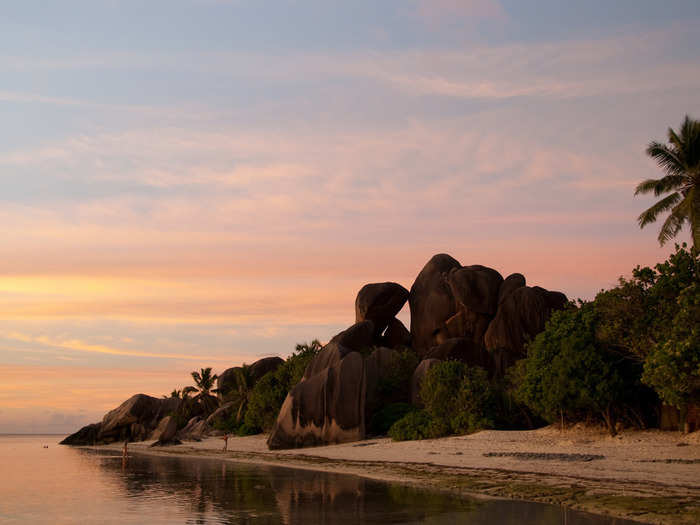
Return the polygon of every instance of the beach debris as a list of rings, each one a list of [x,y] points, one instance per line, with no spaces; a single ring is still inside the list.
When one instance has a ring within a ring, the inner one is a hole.
[[[595,454],[565,453],[546,453],[524,452],[489,452],[482,455],[485,457],[511,457],[523,460],[538,460],[571,462],[580,461],[586,462],[596,460],[604,459],[606,456]]]

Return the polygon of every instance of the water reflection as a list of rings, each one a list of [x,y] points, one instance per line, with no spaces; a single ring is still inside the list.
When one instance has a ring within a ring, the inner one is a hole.
[[[378,482],[353,476],[275,467],[257,466],[191,458],[132,456],[124,466],[120,457],[101,457],[95,452],[81,451],[82,454],[91,454],[107,475],[119,481],[128,500],[137,502],[143,521],[158,521],[155,515],[150,519],[142,513],[161,512],[165,509],[180,517],[176,521],[189,523],[294,524],[371,524],[418,523],[433,524],[462,523],[472,525],[497,523],[506,525],[517,524],[617,525],[630,522],[563,510],[556,506],[508,501],[474,501],[439,492],[421,491],[407,486]]]

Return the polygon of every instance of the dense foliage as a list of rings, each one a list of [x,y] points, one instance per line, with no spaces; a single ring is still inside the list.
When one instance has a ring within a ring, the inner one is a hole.
[[[593,414],[601,417],[611,433],[615,433],[617,419],[624,407],[631,406],[637,401],[640,388],[641,365],[633,357],[599,341],[596,337],[596,328],[600,318],[593,303],[583,303],[580,307],[557,312],[551,318],[544,332],[540,333],[528,347],[528,357],[517,364],[515,373],[520,379],[515,391],[516,396],[536,413],[549,421],[556,421],[565,414],[568,419],[581,419]]]
[[[249,398],[244,420],[245,425],[250,429],[256,429],[260,431],[269,431],[274,424],[282,404],[287,394],[301,379],[306,368],[321,349],[321,344],[317,339],[309,343],[297,344],[294,353],[276,370],[265,374],[253,387]]]
[[[427,373],[421,385],[420,395],[426,409],[417,413],[410,413],[392,426],[389,433],[395,439],[420,439],[424,437],[438,437],[453,434],[471,433],[481,429],[494,427],[494,415],[496,411],[495,392],[484,369],[470,366],[458,361],[444,361],[433,366]]]
[[[408,414],[417,410],[415,406],[409,403],[401,402],[399,403],[392,403],[385,406],[373,414],[370,421],[368,429],[370,435],[381,435],[386,434],[395,423],[403,418]]]
[[[700,266],[696,252],[679,245],[668,260],[651,268],[635,268],[631,280],[621,279],[617,287],[599,293],[594,300],[554,314],[543,331],[528,345],[528,357],[520,362],[511,373],[516,397],[536,413],[550,422],[560,419],[577,420],[599,416],[613,434],[619,417],[624,417],[632,423],[644,426],[653,418],[657,399],[645,385],[651,386],[665,402],[684,410],[700,388]]]
[[[696,282],[681,293],[678,299],[678,311],[670,324],[670,333],[667,339],[656,344],[644,363],[643,381],[653,387],[667,404],[675,406],[681,410],[681,422],[684,418],[688,403],[700,393],[700,283]]]

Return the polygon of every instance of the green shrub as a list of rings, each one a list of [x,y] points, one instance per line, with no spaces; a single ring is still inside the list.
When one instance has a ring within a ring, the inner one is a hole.
[[[592,416],[601,416],[609,431],[614,435],[617,420],[626,406],[631,406],[644,392],[640,381],[641,373],[640,363],[629,354],[599,341],[595,335],[600,318],[594,303],[581,303],[580,307],[554,313],[543,331],[527,346],[528,357],[517,363],[514,374],[520,381],[516,389],[516,397],[549,422],[558,421],[564,414],[568,420],[578,420]]]
[[[496,408],[495,393],[485,370],[479,367],[471,367],[459,361],[446,361],[433,366],[427,373],[422,383],[420,394],[425,406],[424,410],[410,412],[391,426],[388,434],[395,440],[401,440],[434,438],[448,435],[469,433],[488,428],[493,428]]]
[[[249,427],[261,429],[268,432],[273,426],[280,408],[287,394],[286,386],[281,384],[275,370],[264,375],[253,387],[244,420]]]
[[[405,401],[409,401],[410,393],[410,386],[412,375],[419,363],[419,356],[411,349],[405,349],[395,351],[395,358],[388,373],[379,380],[378,387],[378,391],[379,397],[383,400],[394,403]]]
[[[418,410],[415,406],[408,403],[394,403],[386,406],[372,416],[369,427],[369,433],[376,435],[381,435],[386,434],[392,425],[404,417],[411,412]]]
[[[489,381],[487,372],[482,367],[471,367],[459,361],[446,361],[433,366],[427,373],[421,385],[420,395],[426,410],[433,421],[433,427],[440,435],[471,433],[482,429],[494,427],[495,405],[495,393]]]
[[[249,395],[246,410],[243,420],[248,429],[258,429],[258,431],[267,431],[271,430],[275,422],[282,404],[288,393],[301,379],[306,368],[321,349],[321,344],[317,339],[310,343],[297,344],[294,353],[274,371],[268,372],[254,385]]]
[[[700,393],[700,283],[695,283],[680,293],[678,300],[678,311],[669,327],[669,335],[667,339],[655,345],[645,361],[643,377],[644,382],[654,388],[665,402],[680,409],[681,413],[681,425],[683,425],[689,402]]]
[[[402,418],[393,424],[388,431],[389,436],[395,441],[412,440],[426,439],[434,437],[438,437],[435,433],[433,422],[429,414],[424,410],[417,410],[408,413]]]

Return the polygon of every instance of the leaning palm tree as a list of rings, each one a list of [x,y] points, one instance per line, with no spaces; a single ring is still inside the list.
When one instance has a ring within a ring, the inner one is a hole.
[[[253,375],[251,374],[249,365],[244,364],[235,370],[236,385],[236,389],[233,395],[234,401],[238,406],[236,418],[236,423],[241,423],[246,409],[251,396],[254,383]]]
[[[694,120],[686,116],[678,133],[669,127],[668,134],[669,145],[653,141],[649,144],[646,153],[655,160],[665,173],[665,176],[659,179],[648,179],[637,185],[635,195],[653,192],[657,197],[668,192],[672,192],[645,211],[637,218],[641,228],[655,221],[660,214],[671,211],[661,227],[658,239],[661,245],[673,238],[679,233],[685,223],[689,224],[694,247],[700,250],[700,121]]]

